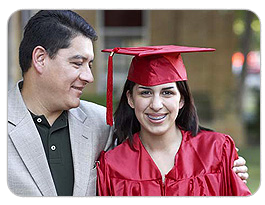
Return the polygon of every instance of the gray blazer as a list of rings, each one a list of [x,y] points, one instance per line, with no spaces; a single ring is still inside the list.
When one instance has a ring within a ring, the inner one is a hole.
[[[57,196],[55,186],[50,171],[43,146],[37,129],[28,110],[25,105],[20,92],[18,83],[15,88],[8,92],[8,171],[8,185],[10,190],[15,194],[21,196]],[[103,150],[107,150],[111,143],[111,128],[105,124],[105,108],[90,102],[81,101],[80,106],[68,111],[69,128],[74,168],[74,178],[75,178],[73,196],[91,196],[96,195],[96,174],[95,162],[99,156],[99,153]]]

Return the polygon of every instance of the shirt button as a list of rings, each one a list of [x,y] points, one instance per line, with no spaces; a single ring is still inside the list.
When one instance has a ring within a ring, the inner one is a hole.
[[[37,118],[37,122],[40,123],[42,122],[42,119],[41,118]]]
[[[56,146],[54,145],[53,145],[50,147],[52,151],[55,151],[56,150]]]

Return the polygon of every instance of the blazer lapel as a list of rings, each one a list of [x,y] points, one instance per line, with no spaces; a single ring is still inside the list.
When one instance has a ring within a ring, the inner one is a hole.
[[[9,135],[22,160],[27,168],[40,191],[44,196],[55,196],[57,195],[55,187],[50,171],[43,146],[39,134],[35,125],[24,103],[17,84],[16,89],[9,93],[8,98],[11,102],[8,102],[8,122],[14,125],[14,129],[10,130]]]
[[[31,119],[24,118],[16,127],[10,134],[10,137],[12,141],[24,163],[41,192],[45,196],[56,196],[57,194],[46,157],[42,144],[39,134],[33,122],[31,122]]]
[[[84,123],[87,118],[86,114],[79,108],[71,109],[68,116],[69,124],[70,137],[71,141],[73,161],[74,167],[74,174],[75,180],[73,194],[75,196],[85,196],[88,186],[90,174],[90,170],[93,162],[92,158],[93,130],[86,126]]]

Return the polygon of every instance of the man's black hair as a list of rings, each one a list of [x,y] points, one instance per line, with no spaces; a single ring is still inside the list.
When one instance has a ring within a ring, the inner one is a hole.
[[[22,72],[22,76],[30,68],[32,61],[32,52],[36,46],[40,46],[44,47],[51,58],[55,57],[59,49],[68,48],[72,39],[80,34],[91,39],[93,41],[97,40],[97,35],[93,27],[88,24],[83,18],[76,13],[72,11],[68,10],[42,10],[37,13],[30,19],[25,27],[24,31],[24,35],[21,43],[19,49],[19,61]]]

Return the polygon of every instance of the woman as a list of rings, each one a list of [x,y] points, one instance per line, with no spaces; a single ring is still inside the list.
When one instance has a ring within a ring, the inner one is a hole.
[[[187,74],[180,53],[189,52],[199,52],[214,51],[214,49],[171,46],[153,46],[137,48],[117,48],[113,50],[102,50],[108,52],[113,52],[110,57],[109,69],[112,70],[112,57],[113,53],[117,53],[134,55],[118,108],[115,114],[115,130],[114,137],[119,145],[108,153],[102,152],[97,166],[98,170],[98,195],[150,196],[159,195],[166,195],[170,196],[177,195],[250,195],[251,193],[243,182],[232,170],[234,160],[238,158],[233,141],[228,135],[211,131],[199,126],[197,113],[187,82]],[[108,111],[108,123],[111,124],[110,114]],[[108,87],[112,85],[108,82]]]

